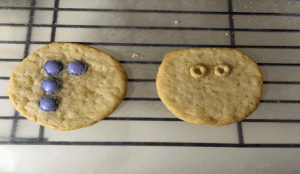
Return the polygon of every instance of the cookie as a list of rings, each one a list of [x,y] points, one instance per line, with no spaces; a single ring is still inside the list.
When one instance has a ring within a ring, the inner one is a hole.
[[[263,88],[263,76],[257,64],[240,50],[227,48],[192,48],[190,49],[183,49],[172,51],[166,54],[160,67],[157,76],[156,83],[158,94],[162,101],[169,110],[180,119],[190,123],[217,126],[229,125],[243,120],[256,110],[259,104],[262,96]]]
[[[72,43],[63,43],[58,42],[49,44],[35,51],[25,58],[13,72],[10,78],[8,90],[9,98],[16,110],[23,116],[48,128],[63,131],[72,130],[90,126],[104,119],[117,109],[123,100],[127,93],[128,84],[127,79],[127,73],[121,64],[114,58],[108,54],[90,46]]]

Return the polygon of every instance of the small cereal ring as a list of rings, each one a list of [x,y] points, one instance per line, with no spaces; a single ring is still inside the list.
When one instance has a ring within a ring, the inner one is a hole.
[[[204,77],[204,76],[206,73],[206,69],[203,65],[199,64],[195,65],[193,65],[190,69],[190,73],[193,78],[198,79]]]
[[[228,75],[230,71],[230,67],[228,65],[224,64],[219,64],[221,65],[216,66],[214,70],[214,74],[217,76],[221,77],[226,76]]]

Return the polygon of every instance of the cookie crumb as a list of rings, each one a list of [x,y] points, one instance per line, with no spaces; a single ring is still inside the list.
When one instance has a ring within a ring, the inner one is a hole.
[[[139,55],[135,53],[135,55],[134,53],[131,57],[133,58],[138,56]]]
[[[178,21],[174,21],[175,25],[176,24],[180,23]]]

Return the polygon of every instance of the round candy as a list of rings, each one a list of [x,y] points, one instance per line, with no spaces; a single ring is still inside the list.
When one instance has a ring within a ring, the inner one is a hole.
[[[48,74],[53,75],[57,74],[62,71],[63,67],[63,65],[61,61],[55,60],[51,60],[49,61],[45,64],[44,69]]]
[[[54,97],[45,97],[41,99],[40,98],[39,104],[40,108],[46,111],[52,111],[56,110],[59,104],[58,100]]]
[[[42,87],[45,92],[53,93],[57,91],[61,86],[60,82],[56,79],[55,78],[52,78],[44,80],[43,84],[42,82]]]
[[[69,64],[68,69],[72,74],[78,75],[83,73],[87,71],[88,68],[86,64],[82,61],[74,61]]]

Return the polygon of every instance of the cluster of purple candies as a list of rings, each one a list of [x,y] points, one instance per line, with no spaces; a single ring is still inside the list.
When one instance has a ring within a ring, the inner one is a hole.
[[[54,96],[47,96],[40,99],[39,104],[40,108],[44,110],[45,111],[54,111],[58,108],[59,104],[58,99]],[[44,66],[44,71],[50,75],[57,75],[61,72],[62,72],[64,66],[62,62],[58,60],[49,60]],[[58,91],[61,87],[62,86],[60,82],[57,78],[52,77],[43,81],[42,86],[43,90],[47,93],[52,93],[52,94]],[[79,75],[86,72],[88,68],[86,64],[82,61],[74,61],[69,64],[68,69],[69,72],[75,75]]]

